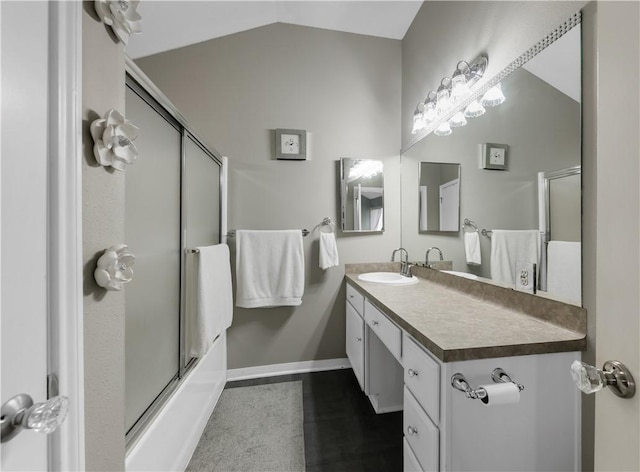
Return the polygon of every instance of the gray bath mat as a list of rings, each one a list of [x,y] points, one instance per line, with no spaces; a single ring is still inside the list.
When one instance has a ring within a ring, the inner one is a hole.
[[[294,472],[301,472],[305,470],[303,424],[303,408],[302,381],[289,382],[225,389],[206,427],[187,468],[187,472]]]

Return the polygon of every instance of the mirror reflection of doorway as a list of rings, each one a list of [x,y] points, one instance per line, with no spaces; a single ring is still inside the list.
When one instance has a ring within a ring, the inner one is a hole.
[[[383,192],[383,188],[379,187],[364,187],[359,184],[354,187],[354,210],[353,214],[354,220],[354,229],[357,230],[371,231],[382,230],[383,226],[383,206],[382,202]]]
[[[440,218],[440,231],[458,231],[459,188],[459,179],[455,179],[439,186],[440,204],[440,210],[439,214]]]

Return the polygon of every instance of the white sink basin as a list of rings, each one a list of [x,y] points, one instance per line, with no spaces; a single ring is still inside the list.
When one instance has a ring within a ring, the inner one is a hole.
[[[394,272],[371,272],[358,275],[358,279],[362,281],[390,285],[412,285],[418,283],[418,278],[414,276],[406,277]]]
[[[478,279],[478,276],[477,276],[473,274],[450,270],[441,270],[441,272],[443,272],[461,277],[462,277],[474,280]]]

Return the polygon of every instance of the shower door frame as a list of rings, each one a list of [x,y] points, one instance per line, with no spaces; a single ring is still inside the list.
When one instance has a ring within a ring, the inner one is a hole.
[[[127,452],[131,450],[143,433],[159,413],[169,399],[176,391],[186,376],[191,372],[198,362],[197,358],[187,358],[186,351],[186,287],[185,258],[187,250],[186,243],[187,220],[186,211],[186,142],[190,139],[220,167],[219,178],[219,241],[223,241],[222,226],[223,180],[224,176],[222,155],[214,148],[205,144],[204,140],[197,135],[184,117],[163,93],[130,58],[126,56],[125,84],[129,89],[158,112],[168,114],[180,128],[181,148],[180,163],[180,265],[179,284],[180,302],[179,317],[178,350],[179,356],[177,373],[157,396],[144,412],[133,424],[125,434],[125,443]],[[157,110],[158,105],[163,111]]]
[[[538,280],[539,290],[547,291],[547,249],[551,236],[550,205],[551,207],[550,190],[550,181],[575,175],[581,175],[581,165],[572,167],[555,171],[543,172],[538,172],[538,196],[539,218],[539,229],[541,241],[541,252],[540,256],[541,266],[539,271]]]

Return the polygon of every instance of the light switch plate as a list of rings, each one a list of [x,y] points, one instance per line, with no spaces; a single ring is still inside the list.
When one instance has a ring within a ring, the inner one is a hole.
[[[515,268],[515,289],[517,290],[534,294],[536,293],[536,264],[534,263],[522,261],[516,261]]]

